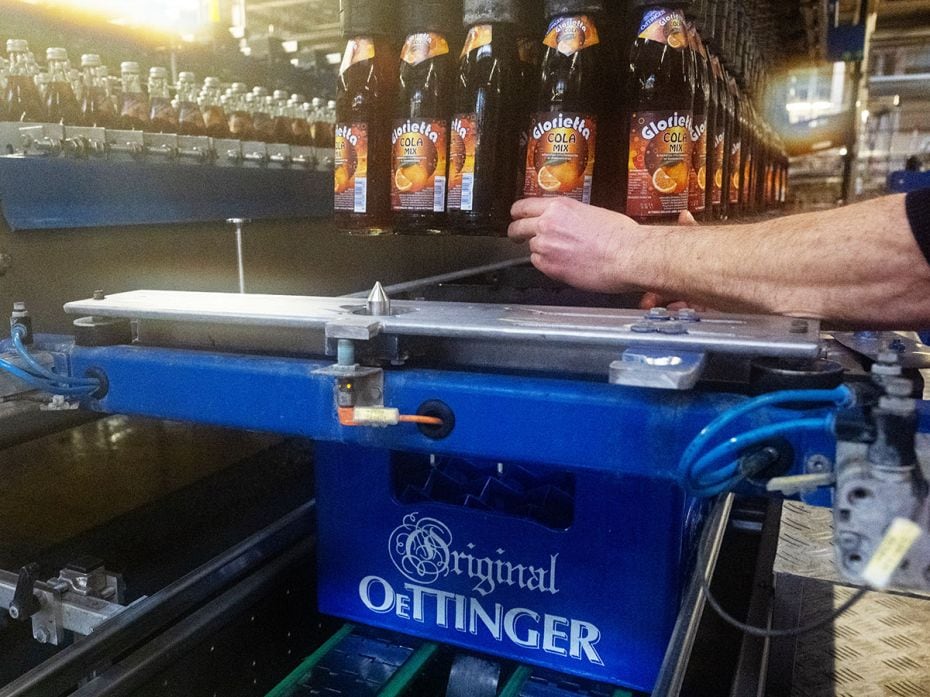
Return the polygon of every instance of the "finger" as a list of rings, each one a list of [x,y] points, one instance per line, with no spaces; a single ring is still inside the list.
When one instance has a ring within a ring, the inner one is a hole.
[[[685,210],[680,213],[678,220],[678,225],[689,226],[694,226],[698,225],[696,220],[690,212],[690,211]]]
[[[511,214],[514,219],[528,218],[537,217],[543,214],[550,206],[553,199],[541,198],[525,198],[514,203],[511,209]]]
[[[647,292],[642,297],[639,304],[639,309],[649,310],[659,306],[662,304],[662,299],[658,294],[651,292]]]
[[[509,225],[508,230],[508,236],[513,240],[517,242],[524,242],[531,239],[536,236],[538,229],[537,219],[532,218],[530,219],[522,219],[516,220]]]

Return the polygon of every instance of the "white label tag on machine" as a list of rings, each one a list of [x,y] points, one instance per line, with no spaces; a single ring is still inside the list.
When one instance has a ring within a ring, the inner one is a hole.
[[[886,588],[889,584],[893,575],[907,555],[914,543],[920,538],[922,531],[919,525],[908,519],[899,517],[893,520],[875,552],[872,556],[862,574],[862,579],[872,587],[881,590]]]

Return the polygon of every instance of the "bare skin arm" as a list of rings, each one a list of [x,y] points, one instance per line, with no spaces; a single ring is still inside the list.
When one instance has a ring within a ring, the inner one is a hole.
[[[641,226],[625,216],[563,198],[522,200],[514,204],[509,236],[516,241],[528,241],[534,265],[547,275],[587,290],[614,292],[634,287],[725,311],[766,313],[826,319],[846,326],[905,329],[930,327],[930,268],[910,231],[902,194],[823,212],[809,213],[742,225],[698,227]]]

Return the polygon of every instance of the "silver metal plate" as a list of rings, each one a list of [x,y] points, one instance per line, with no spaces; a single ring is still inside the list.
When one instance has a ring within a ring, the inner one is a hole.
[[[491,340],[518,343],[537,342],[609,347],[658,346],[696,352],[779,357],[815,358],[819,349],[819,322],[811,321],[798,333],[797,323],[782,317],[705,313],[698,322],[689,322],[684,332],[634,331],[643,329],[644,313],[639,310],[628,310],[406,301],[392,301],[392,310],[397,314],[377,318],[381,334]],[[90,299],[68,303],[63,307],[68,314],[134,319],[316,329],[356,322],[363,305],[351,299],[342,298],[141,290],[112,295],[100,300]]]

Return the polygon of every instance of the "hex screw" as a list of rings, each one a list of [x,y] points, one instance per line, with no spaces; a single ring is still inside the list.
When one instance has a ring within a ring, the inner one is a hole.
[[[99,289],[93,291],[92,300],[105,300],[106,296],[103,290]]]

